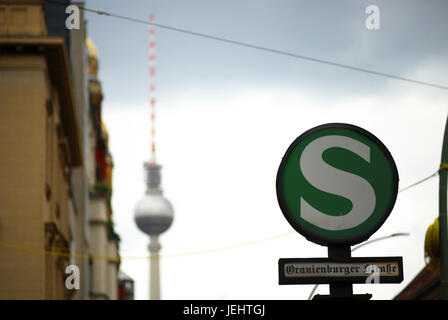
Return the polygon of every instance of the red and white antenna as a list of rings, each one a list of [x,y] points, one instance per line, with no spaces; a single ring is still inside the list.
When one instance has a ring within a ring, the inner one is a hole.
[[[150,237],[150,243],[148,248],[150,252],[150,300],[160,300],[159,252],[161,248],[159,240],[159,235],[166,231],[172,223],[174,217],[174,213],[172,205],[163,195],[161,184],[161,165],[157,164],[156,160],[155,125],[155,109],[156,105],[155,88],[155,62],[156,58],[155,51],[155,39],[154,16],[152,13],[149,17],[149,66],[149,101],[151,113],[151,154],[149,163],[144,163],[146,174],[146,184],[147,188],[144,197],[139,201],[135,210],[134,218],[138,228]]]
[[[154,14],[150,14],[149,17],[150,26],[149,27],[149,76],[150,82],[149,93],[150,91],[149,98],[151,114],[151,151],[150,164],[155,166],[156,162],[156,150],[155,135],[156,137],[155,124],[156,117],[155,113],[156,101],[155,92],[156,88],[155,83],[155,63],[156,59],[155,50],[155,29],[153,25],[155,18]]]

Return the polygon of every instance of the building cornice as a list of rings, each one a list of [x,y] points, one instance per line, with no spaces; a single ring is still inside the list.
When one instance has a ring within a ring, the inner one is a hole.
[[[52,84],[56,87],[60,101],[61,111],[61,120],[68,136],[71,156],[69,165],[75,167],[83,165],[82,148],[79,130],[77,120],[77,111],[75,106],[73,89],[67,51],[64,39],[59,37],[37,36],[0,36],[0,53],[13,55],[18,54],[41,54],[45,55],[48,67],[49,74]],[[9,65],[2,65],[1,68],[7,68]]]

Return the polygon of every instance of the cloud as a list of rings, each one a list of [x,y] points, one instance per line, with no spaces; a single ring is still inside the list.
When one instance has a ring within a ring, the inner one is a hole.
[[[445,16],[447,5],[445,1],[433,1],[429,4],[421,1],[376,1],[381,13],[381,30],[368,31],[363,24],[366,17],[364,10],[370,1],[322,1],[310,3],[306,1],[282,1],[275,4],[256,0],[242,4],[238,1],[228,1],[224,4],[206,1],[185,2],[181,1],[154,1],[150,4],[137,3],[124,7],[120,1],[95,1],[95,7],[142,19],[148,18],[146,12],[155,12],[158,23],[311,57],[407,77],[416,66],[431,59],[444,61],[448,44],[445,40],[446,21]],[[293,87],[299,90],[318,90],[323,94],[338,97],[354,94],[368,94],[372,91],[388,90],[388,79],[303,60],[157,28],[157,74],[158,96],[162,98],[184,89],[201,88],[205,91],[217,89],[230,90],[244,89],[259,85]],[[107,100],[123,106],[145,102],[148,83],[147,26],[89,14],[89,35],[95,42],[101,53],[100,72]],[[435,78],[417,77],[415,79],[436,82]]]
[[[328,122],[347,122],[366,128],[383,141],[394,157],[399,170],[402,186],[418,180],[435,171],[439,163],[441,140],[446,117],[444,100],[408,91],[392,99],[388,96],[361,96],[331,101],[327,97],[277,88],[273,90],[257,87],[229,95],[200,94],[198,90],[188,91],[172,96],[158,112],[157,133],[158,157],[163,167],[163,187],[175,210],[175,219],[172,228],[161,237],[163,254],[197,251],[235,245],[292,231],[278,207],[275,192],[275,176],[282,156],[291,142],[304,131],[316,125]],[[309,286],[293,289],[277,286],[277,259],[283,257],[326,257],[326,248],[311,244],[298,234],[250,246],[208,254],[166,258],[162,262],[162,292],[166,299],[250,299],[286,299],[307,298]],[[147,298],[147,261],[143,259],[126,259],[126,252],[145,256],[148,239],[136,229],[133,219],[133,208],[144,192],[142,163],[149,158],[149,109],[144,106],[113,107],[109,105],[105,110],[104,117],[109,129],[111,147],[115,162],[113,207],[118,230],[122,238],[123,270],[137,281],[137,299]],[[362,252],[367,255],[404,255],[405,261],[406,283],[423,265],[423,253],[414,250],[421,245],[426,224],[431,223],[436,213],[436,194],[433,180],[418,189],[408,191],[398,198],[397,205],[390,218],[374,237],[394,232],[410,231],[413,235],[408,239],[390,240]],[[391,298],[403,285],[393,285],[393,290],[368,288],[375,298]],[[422,109],[422,102],[429,106]]]
[[[295,138],[309,128],[326,122],[345,122],[361,126],[375,134],[389,148],[398,166],[401,186],[406,186],[434,172],[439,165],[443,130],[447,116],[446,91],[338,68],[233,45],[157,29],[157,140],[158,156],[163,166],[162,185],[175,210],[175,220],[170,230],[161,237],[164,255],[236,245],[293,231],[278,208],[274,187],[276,171],[286,149]],[[375,1],[381,11],[381,31],[368,31],[364,26],[366,1],[271,2],[255,0],[246,2],[172,1],[133,2],[125,6],[119,1],[92,1],[92,7],[146,20],[147,13],[154,12],[159,23],[267,47],[425,81],[446,84],[446,1]],[[126,256],[146,256],[148,238],[137,229],[133,220],[133,209],[144,192],[143,162],[149,158],[150,146],[149,136],[147,26],[89,14],[89,34],[101,52],[100,76],[105,94],[103,115],[109,130],[111,148],[115,163],[113,206],[117,229],[122,238],[123,270],[136,280],[136,298],[148,298],[148,260]],[[276,265],[280,257],[326,257],[326,248],[308,242],[298,234],[249,246],[208,254],[165,258],[162,262],[162,297],[173,299],[306,299],[311,288],[307,286],[278,286]],[[437,178],[399,195],[394,211],[374,237],[401,231],[411,232],[411,236],[378,242],[357,252],[358,256],[404,255],[405,280],[401,285],[355,286],[355,292],[372,292],[375,298],[391,299],[423,266],[423,242],[424,232],[437,213]],[[326,286],[321,286],[319,293],[325,293]]]

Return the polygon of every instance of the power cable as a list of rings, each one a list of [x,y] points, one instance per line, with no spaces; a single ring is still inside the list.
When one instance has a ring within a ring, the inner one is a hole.
[[[209,39],[249,48],[300,59],[331,66],[374,75],[408,82],[425,86],[433,87],[439,89],[448,90],[448,86],[444,85],[417,80],[405,77],[377,71],[326,60],[289,52],[247,43],[207,34],[161,24],[130,17],[95,9],[88,8],[80,5],[76,5],[82,10],[119,19],[141,24],[150,25],[172,31]],[[54,0],[45,0],[46,2],[54,4],[66,6],[68,4]]]
[[[96,255],[92,253],[71,253],[54,251],[50,251],[26,247],[19,245],[6,242],[0,242],[0,247],[4,247],[21,251],[38,254],[79,258],[84,259],[100,259],[117,260],[117,257],[112,256]],[[160,257],[164,258],[189,256],[212,253],[253,245],[269,241],[297,233],[293,232],[289,232],[287,233],[281,234],[266,238],[229,246],[195,251],[162,255]],[[428,180],[436,175],[441,169],[434,173],[398,191],[399,193],[412,188]],[[148,255],[144,256],[121,256],[121,259],[149,259]]]
[[[405,191],[418,185],[428,180],[433,177],[434,177],[438,174],[440,170],[438,170],[432,174],[416,182],[406,187],[401,189],[398,191],[399,193]]]
[[[373,239],[366,242],[360,244],[356,246],[351,249],[351,252],[353,252],[362,247],[366,245],[368,245],[374,242],[380,241],[386,239],[399,236],[408,236],[411,234],[404,232],[397,232],[399,233],[394,233],[389,235]],[[319,285],[320,284],[315,284],[315,285],[309,295],[307,300],[311,300],[315,292]]]

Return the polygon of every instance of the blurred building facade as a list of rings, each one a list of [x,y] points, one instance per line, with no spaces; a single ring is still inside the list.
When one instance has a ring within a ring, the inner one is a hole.
[[[118,300],[134,300],[134,280],[128,276],[128,275],[121,271],[119,271],[118,278]]]
[[[440,255],[439,220],[437,217],[434,222],[428,227],[425,236],[424,248],[425,266],[411,281],[393,300],[441,300],[442,297],[440,267]]]
[[[0,299],[118,299],[118,273],[120,261],[118,250],[119,238],[114,230],[111,205],[112,187],[112,158],[109,152],[107,130],[101,119],[102,90],[98,75],[98,55],[93,43],[87,40],[83,11],[79,11],[80,17],[80,28],[70,30],[64,25],[67,18],[66,6],[35,0],[0,1],[0,233]],[[75,265],[79,268],[80,288],[76,290],[67,288],[66,280],[69,275],[66,271],[67,265]]]
[[[88,165],[87,176],[89,188],[89,224],[91,249],[99,257],[108,257],[104,259],[94,257],[90,261],[91,282],[90,299],[117,299],[118,291],[118,270],[119,266],[118,251],[119,236],[115,233],[113,225],[111,200],[112,192],[112,177],[113,161],[108,149],[109,138],[107,129],[101,118],[101,110],[103,95],[100,81],[98,79],[98,53],[91,39],[85,39],[88,51],[88,88],[90,109],[87,118],[88,131],[87,158]]]
[[[441,300],[441,285],[440,276],[436,273],[432,271],[427,267],[424,267],[415,277],[393,300]]]

